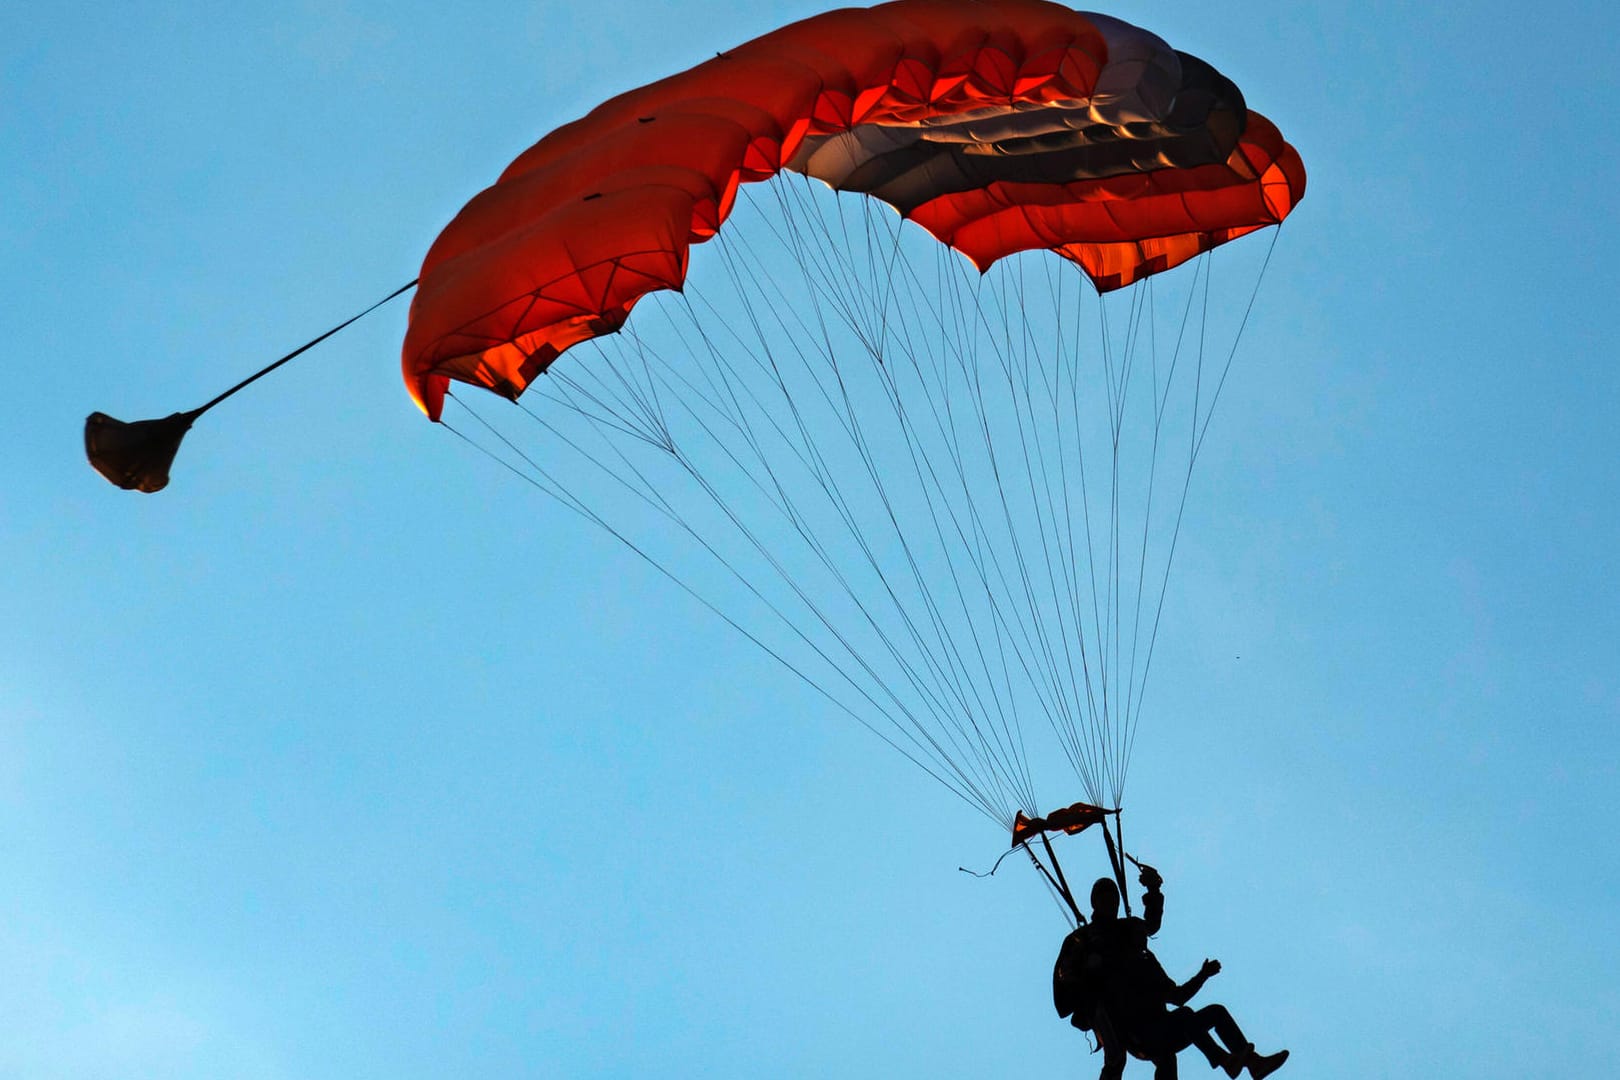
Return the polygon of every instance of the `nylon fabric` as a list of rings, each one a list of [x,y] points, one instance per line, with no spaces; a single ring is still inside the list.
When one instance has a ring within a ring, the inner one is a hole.
[[[1045,0],[897,0],[874,8],[837,10],[784,27],[679,74],[623,94],[538,141],[456,216],[425,256],[402,357],[407,387],[435,421],[452,378],[515,397],[567,347],[621,327],[637,301],[651,291],[682,287],[691,247],[721,230],[739,186],[793,167],[883,198],[983,269],[1012,253],[1046,247],[1080,264],[1101,291],[1130,284],[1247,232],[1281,221],[1304,193],[1304,171],[1297,154],[1215,69],[1114,18],[1079,13]]]

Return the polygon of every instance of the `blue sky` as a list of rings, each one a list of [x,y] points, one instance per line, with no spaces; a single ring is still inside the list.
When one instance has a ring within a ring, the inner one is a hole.
[[[131,419],[189,407],[410,279],[438,228],[520,149],[604,98],[820,8],[803,4],[438,5],[351,3],[222,14],[207,4],[11,6],[0,17],[2,328],[14,370],[0,486],[0,838],[0,1074],[33,1077],[1070,1076],[1101,1065],[1049,1010],[1048,972],[1064,924],[1029,872],[967,879],[1003,842],[974,814],[617,546],[472,457],[414,410],[396,374],[404,306],[386,309],[199,423],[162,495],[118,493],[83,464],[79,425],[92,409]],[[1620,453],[1613,192],[1620,183],[1614,15],[1596,4],[1419,11],[1397,4],[1203,7],[1132,4],[1110,10],[1217,64],[1302,150],[1311,188],[1283,235],[1198,480],[1131,780],[1131,833],[1167,876],[1168,916],[1156,949],[1173,973],[1218,956],[1226,968],[1209,988],[1263,1045],[1291,1046],[1301,1077],[1603,1075],[1620,1067],[1614,792],[1620,763]]]

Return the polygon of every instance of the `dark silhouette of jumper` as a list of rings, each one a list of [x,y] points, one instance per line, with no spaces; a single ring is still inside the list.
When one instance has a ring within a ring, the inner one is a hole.
[[[1070,1017],[1074,1026],[1095,1032],[1105,1058],[1099,1080],[1120,1080],[1129,1054],[1154,1063],[1156,1080],[1176,1080],[1178,1052],[1190,1046],[1200,1049],[1212,1068],[1222,1068],[1235,1080],[1246,1067],[1254,1080],[1260,1080],[1282,1066],[1288,1051],[1260,1056],[1224,1007],[1215,1003],[1194,1010],[1186,1004],[1219,969],[1219,962],[1207,958],[1194,977],[1179,985],[1168,975],[1148,947],[1148,939],[1159,931],[1163,914],[1162,878],[1152,867],[1142,866],[1140,880],[1145,889],[1142,917],[1119,917],[1120,892],[1112,878],[1100,878],[1091,889],[1092,916],[1065,939],[1054,970],[1054,1000],[1060,1015]]]

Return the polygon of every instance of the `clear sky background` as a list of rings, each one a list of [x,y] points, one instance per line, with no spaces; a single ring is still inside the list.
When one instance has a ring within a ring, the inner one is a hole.
[[[1050,1010],[1049,970],[1064,923],[1030,872],[969,879],[1005,842],[976,815],[618,547],[477,459],[419,415],[398,382],[402,302],[374,316],[200,423],[160,496],[117,492],[83,464],[80,424],[96,408],[130,419],[188,408],[411,278],[440,227],[522,147],[603,99],[818,9],[810,3],[356,3],[12,5],[0,10],[0,330],[11,374],[0,464],[0,1075],[37,1078],[788,1077],[1073,1077],[1101,1064]],[[1614,838],[1620,766],[1620,337],[1615,328],[1620,20],[1606,4],[1165,5],[1130,1],[1113,10],[1226,71],[1303,152],[1311,189],[1285,231],[1201,472],[1131,779],[1131,832],[1167,878],[1168,916],[1156,949],[1174,974],[1223,960],[1205,998],[1226,1002],[1260,1044],[1294,1050],[1284,1077],[1601,1076],[1620,1071],[1620,856]],[[1101,865],[1091,841],[1073,843],[1078,877]]]

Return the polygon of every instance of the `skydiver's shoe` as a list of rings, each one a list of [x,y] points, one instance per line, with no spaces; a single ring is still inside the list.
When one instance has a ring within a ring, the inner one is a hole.
[[[1253,1080],[1261,1080],[1281,1067],[1286,1061],[1289,1055],[1289,1051],[1285,1049],[1269,1055],[1252,1055],[1252,1049],[1248,1061],[1248,1069]]]
[[[1255,1046],[1251,1043],[1246,1043],[1230,1052],[1221,1066],[1233,1080],[1240,1076],[1243,1070],[1253,1057]]]

